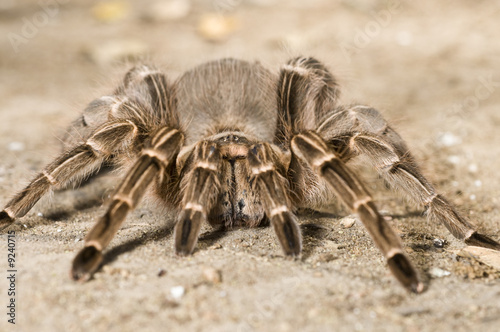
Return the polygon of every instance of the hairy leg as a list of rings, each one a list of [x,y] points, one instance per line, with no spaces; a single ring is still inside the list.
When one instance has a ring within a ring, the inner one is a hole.
[[[145,145],[139,157],[120,184],[105,215],[101,217],[97,223],[86,236],[84,247],[74,259],[71,274],[73,280],[87,281],[99,267],[102,260],[102,252],[107,246],[118,231],[130,210],[134,209],[155,177],[162,173],[175,159],[183,143],[183,135],[178,130],[167,127],[163,127],[156,131]]]
[[[415,269],[403,250],[397,235],[378,212],[370,195],[359,180],[345,165],[339,157],[326,143],[319,135],[313,132],[305,132],[295,136],[292,140],[292,152],[304,163],[310,167],[329,184],[340,200],[349,208],[358,215],[373,239],[384,255],[392,272],[401,284],[407,289],[417,293],[423,291],[423,285],[419,280]]]
[[[437,192],[431,183],[424,177],[402,138],[392,129],[382,117],[379,112],[372,108],[364,106],[354,106],[345,109],[325,119],[319,127],[320,135],[326,140],[331,141],[338,151],[347,159],[357,154],[365,155],[378,172],[393,188],[398,189],[420,205],[424,206],[430,219],[436,222],[440,222],[457,238],[462,240],[467,244],[500,250],[500,244],[488,237],[478,233],[473,225],[457,212],[456,208]]]

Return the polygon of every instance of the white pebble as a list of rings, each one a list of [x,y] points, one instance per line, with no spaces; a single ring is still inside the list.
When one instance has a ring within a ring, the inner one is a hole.
[[[58,231],[56,232],[61,232],[63,230],[60,228],[56,230]]]
[[[478,171],[478,167],[477,164],[470,164],[468,168],[469,172],[474,173],[476,173]]]
[[[189,13],[191,9],[191,2],[187,0],[172,0],[168,1],[158,1],[150,5],[146,14],[146,18],[150,19],[154,21],[164,21],[175,20],[186,17]]]
[[[470,200],[475,200],[476,199],[476,195],[473,194],[469,196]]]
[[[482,185],[482,181],[480,180],[476,180],[475,182],[474,180],[474,185],[477,187],[481,187]]]
[[[439,278],[447,276],[451,274],[451,272],[441,269],[442,268],[433,267],[429,272],[431,276],[435,278]]]
[[[460,163],[461,158],[459,156],[453,155],[447,158],[450,163],[456,165]]]
[[[342,218],[342,221],[341,219],[340,223],[344,228],[349,228],[353,226],[356,220],[355,218],[351,217],[344,217],[346,218]]]
[[[43,217],[43,213],[39,212],[37,214],[38,217]]]
[[[13,151],[23,151],[25,148],[25,144],[21,142],[10,142],[8,145],[8,150]]]
[[[462,141],[459,137],[450,132],[446,132],[441,134],[440,134],[438,138],[438,142],[440,145],[448,147],[456,145],[461,143]]]
[[[171,296],[175,299],[180,299],[185,293],[185,288],[182,286],[175,286],[170,289]]]

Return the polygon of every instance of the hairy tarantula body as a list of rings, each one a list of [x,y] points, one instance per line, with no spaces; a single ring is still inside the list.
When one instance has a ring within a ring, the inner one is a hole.
[[[384,255],[392,272],[403,286],[416,293],[424,290],[415,269],[403,250],[398,236],[380,215],[370,195],[359,179],[345,164],[354,156],[364,154],[386,181],[426,208],[430,219],[443,223],[454,236],[470,244],[500,250],[500,244],[488,237],[480,234],[444,199],[422,175],[404,142],[375,109],[360,105],[338,105],[338,84],[325,66],[315,59],[301,57],[290,60],[276,75],[257,63],[228,59],[205,63],[189,71],[173,82],[169,82],[164,74],[149,66],[137,66],[127,73],[121,86],[110,95],[94,100],[70,128],[65,142],[66,150],[50,164],[23,190],[16,195],[0,213],[0,227],[5,228],[27,213],[39,199],[53,187],[62,187],[91,173],[97,172],[104,163],[129,168],[114,195],[107,211],[87,235],[84,247],[74,259],[71,274],[75,280],[87,281],[101,264],[103,252],[124,221],[128,212],[135,208],[149,187],[167,207],[179,211],[174,234],[175,252],[182,255],[191,254],[195,248],[202,223],[207,221],[214,225],[251,227],[270,222],[286,255],[295,256],[300,255],[302,240],[295,213],[298,208],[319,208],[337,199],[358,215],[373,239]]]

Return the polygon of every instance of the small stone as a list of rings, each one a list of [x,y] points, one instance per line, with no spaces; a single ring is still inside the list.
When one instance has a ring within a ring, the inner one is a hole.
[[[25,148],[25,144],[21,142],[10,142],[8,145],[8,150],[11,151],[23,151]]]
[[[203,276],[205,280],[209,282],[214,284],[218,284],[222,282],[222,276],[221,271],[211,267],[205,267],[203,270]]]
[[[177,300],[183,297],[185,293],[185,288],[182,286],[175,286],[170,289],[170,293],[173,298]]]
[[[450,162],[450,163],[455,165],[459,164],[461,160],[460,156],[452,155],[447,158],[448,162]]]
[[[433,243],[434,247],[439,248],[443,248],[445,244],[445,241],[443,239],[435,238],[434,240],[433,238]]]
[[[144,16],[145,20],[156,21],[158,22],[175,20],[183,18],[187,16],[191,10],[191,1],[187,0],[171,0],[169,1],[157,1],[152,4],[148,6],[147,11]]]
[[[159,277],[161,277],[167,274],[167,271],[163,269],[159,269],[157,275]]]
[[[221,249],[223,248],[221,244],[217,243],[213,245],[208,249],[216,250],[217,249]]]
[[[120,1],[104,1],[98,3],[92,7],[92,13],[94,17],[100,21],[107,23],[115,22],[121,20],[127,16],[130,11],[129,4],[125,1]]]
[[[480,180],[476,180],[475,179],[474,184],[476,187],[481,187],[482,185],[482,181]]]
[[[198,31],[201,36],[207,40],[213,42],[220,42],[224,41],[228,38],[231,33],[235,31],[238,25],[238,21],[234,17],[217,14],[204,14],[198,24]]]
[[[338,258],[337,256],[331,253],[323,253],[318,256],[318,262],[329,262]]]
[[[342,218],[342,221],[341,219],[340,223],[344,228],[350,228],[355,224],[356,220],[355,218],[351,217],[344,217],[346,218]]]
[[[477,164],[470,164],[468,167],[468,171],[471,173],[476,173],[478,172],[478,168]]]
[[[43,213],[39,212],[37,214],[38,217],[43,217]]]
[[[457,136],[450,132],[446,132],[439,135],[438,140],[439,145],[443,146],[448,147],[454,146],[459,144],[462,142],[461,138]]]
[[[441,269],[442,268],[433,267],[429,272],[430,275],[435,278],[439,278],[443,277],[448,276],[452,273],[451,272]]]

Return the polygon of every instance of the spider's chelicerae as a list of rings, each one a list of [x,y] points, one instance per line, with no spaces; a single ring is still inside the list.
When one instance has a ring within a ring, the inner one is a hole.
[[[386,181],[426,208],[430,219],[444,224],[453,235],[469,244],[500,250],[500,244],[481,234],[446,201],[423,176],[404,142],[375,109],[361,105],[338,105],[339,89],[335,79],[323,64],[312,58],[299,57],[291,60],[276,75],[257,63],[228,59],[201,64],[171,83],[161,71],[145,65],[137,66],[127,73],[122,84],[110,95],[94,100],[70,128],[65,144],[69,147],[39,174],[26,188],[15,195],[0,214],[0,227],[5,228],[27,213],[40,198],[52,188],[62,187],[91,173],[96,173],[105,162],[119,167],[130,165],[105,214],[87,235],[84,247],[73,261],[71,276],[76,280],[88,280],[100,266],[103,251],[117,232],[128,214],[139,202],[149,186],[167,207],[179,211],[174,233],[176,254],[188,255],[194,251],[202,222],[229,227],[239,225],[252,227],[270,221],[285,254],[295,257],[301,253],[301,235],[294,212],[299,208],[315,209],[328,204],[336,197],[357,214],[384,255],[392,272],[404,287],[414,292],[421,292],[423,287],[415,269],[403,250],[398,236],[379,213],[370,195],[359,179],[345,164],[354,156],[363,153]],[[82,141],[71,141],[78,136]]]

